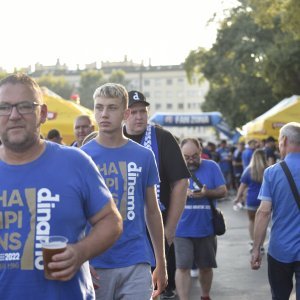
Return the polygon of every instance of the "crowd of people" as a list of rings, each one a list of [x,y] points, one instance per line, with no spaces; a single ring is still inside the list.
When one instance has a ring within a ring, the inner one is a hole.
[[[40,125],[46,122],[47,110],[40,88],[32,78],[23,74],[14,74],[0,81],[0,196],[1,217],[0,256],[0,296],[6,299],[104,299],[141,300],[158,299],[159,295],[164,299],[173,299],[176,291],[180,300],[188,300],[191,282],[191,269],[197,269],[203,300],[210,300],[210,293],[213,281],[213,270],[216,266],[217,239],[213,229],[211,205],[228,194],[235,195],[234,204],[240,203],[248,212],[251,261],[251,267],[256,270],[260,267],[267,227],[272,214],[271,236],[268,254],[269,278],[273,299],[287,299],[293,285],[293,274],[296,274],[298,297],[300,293],[300,241],[299,232],[300,214],[292,193],[285,190],[288,185],[278,162],[280,158],[285,159],[298,188],[300,184],[300,123],[289,123],[280,130],[278,149],[274,138],[270,137],[263,141],[253,140],[232,145],[223,139],[218,145],[191,137],[179,141],[170,132],[159,126],[148,123],[150,103],[140,91],[128,91],[121,84],[107,83],[97,88],[94,93],[94,114],[98,127],[96,131],[89,116],[81,115],[74,120],[74,143],[65,146],[61,134],[55,127],[44,138],[40,134]],[[55,281],[44,278],[41,254],[41,238],[50,235],[65,235],[69,241],[66,249],[61,254],[55,254],[48,266]]]

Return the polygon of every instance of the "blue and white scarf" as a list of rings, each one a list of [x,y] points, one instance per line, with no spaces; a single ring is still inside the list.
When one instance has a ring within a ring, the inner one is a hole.
[[[158,170],[159,170],[159,155],[158,146],[155,129],[155,126],[148,124],[144,135],[143,136],[140,144],[147,148],[152,150],[155,156],[156,161]],[[156,185],[157,197],[158,203],[161,210],[162,211],[164,211],[166,209],[162,202],[160,200],[160,184],[158,184]]]

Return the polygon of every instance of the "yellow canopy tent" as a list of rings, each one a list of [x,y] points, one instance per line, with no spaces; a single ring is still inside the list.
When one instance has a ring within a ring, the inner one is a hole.
[[[295,95],[289,98],[285,98],[272,108],[263,114],[252,121],[248,123],[243,126],[243,134],[246,140],[253,139],[264,139],[270,136],[274,137],[276,140],[278,137],[280,128],[287,123],[295,121],[296,122],[300,122],[300,96]]]
[[[70,145],[75,139],[73,125],[75,118],[80,115],[89,115],[91,118],[93,123],[97,129],[97,127],[92,110],[73,102],[70,100],[66,100],[62,98],[53,92],[43,86],[42,90],[45,104],[47,104],[48,110],[47,120],[41,127],[41,132],[44,137],[46,137],[48,132],[52,129],[57,129],[61,134],[63,138],[63,142],[67,145]]]

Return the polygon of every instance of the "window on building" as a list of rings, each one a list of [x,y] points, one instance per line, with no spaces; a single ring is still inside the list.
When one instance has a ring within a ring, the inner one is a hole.
[[[166,82],[167,85],[172,85],[173,84],[173,80],[171,79],[167,79]]]
[[[144,81],[144,85],[147,86],[151,85],[150,84],[150,80],[149,79],[145,79]]]
[[[161,103],[156,103],[155,106],[155,110],[160,110],[162,106],[161,107]]]
[[[155,86],[160,86],[161,84],[161,79],[155,79],[154,82]]]
[[[157,100],[161,98],[161,91],[156,91],[155,90],[154,95],[155,100]]]
[[[178,103],[178,109],[184,109],[184,104],[182,103]]]
[[[166,108],[168,109],[172,109],[173,108],[173,104],[171,103],[167,103]]]

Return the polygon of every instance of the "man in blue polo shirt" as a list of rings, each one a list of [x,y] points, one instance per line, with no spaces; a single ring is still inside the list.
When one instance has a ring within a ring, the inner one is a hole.
[[[272,216],[272,223],[268,253],[268,270],[269,282],[271,287],[272,299],[289,299],[293,286],[293,279],[294,273],[296,280],[296,296],[298,300],[300,296],[300,233],[299,229],[300,225],[300,210],[296,202],[284,172],[279,163],[276,163],[265,170],[262,186],[258,198],[262,200],[255,219],[254,242],[251,263],[252,269],[259,269],[261,264],[261,255],[259,249],[263,242],[268,224]],[[299,193],[300,183],[300,123],[291,122],[281,128],[279,136],[279,148],[281,156],[286,163],[292,175]]]

